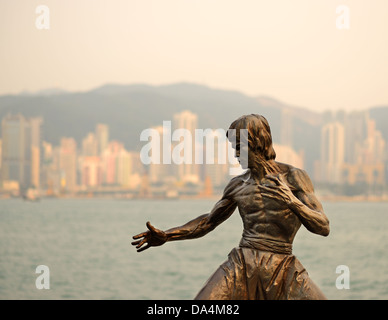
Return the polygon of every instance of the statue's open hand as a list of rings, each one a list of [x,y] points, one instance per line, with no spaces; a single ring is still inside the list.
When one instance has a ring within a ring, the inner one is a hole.
[[[278,175],[276,176],[268,175],[264,178],[271,183],[266,183],[259,185],[259,187],[263,196],[277,200],[284,201],[288,205],[292,203],[295,199],[295,195],[294,195],[282,176]]]
[[[149,231],[144,232],[137,235],[133,236],[133,239],[141,239],[130,243],[135,246],[136,246],[137,252],[140,252],[145,250],[152,246],[160,246],[164,244],[167,240],[167,236],[165,232],[156,228],[152,226],[150,222],[147,222],[146,225],[149,230]],[[144,246],[142,246],[146,243],[148,243]]]

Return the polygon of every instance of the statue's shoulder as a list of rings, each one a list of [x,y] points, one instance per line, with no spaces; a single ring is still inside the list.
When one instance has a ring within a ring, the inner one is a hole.
[[[314,188],[311,180],[309,176],[305,170],[298,168],[288,164],[278,163],[279,166],[287,179],[287,181],[294,191],[314,192]]]
[[[236,194],[239,189],[240,186],[243,185],[244,181],[246,181],[250,176],[249,170],[248,170],[240,175],[239,175],[232,178],[227,185],[224,190],[224,197],[232,197]]]

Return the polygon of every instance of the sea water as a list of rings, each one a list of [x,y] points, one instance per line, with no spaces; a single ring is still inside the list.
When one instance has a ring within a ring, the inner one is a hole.
[[[131,244],[133,235],[147,230],[145,224],[147,220],[162,230],[181,225],[198,216],[211,210],[215,200],[128,200],[106,199],[44,199],[38,202],[30,202],[19,199],[0,199],[0,299],[192,299],[208,278],[225,259],[232,248],[238,245],[242,232],[242,224],[238,210],[227,220],[210,233],[200,239],[170,242],[160,247],[153,247],[139,254]],[[329,299],[388,299],[388,202],[325,202],[323,207],[330,221],[331,232],[328,238],[312,234],[302,226],[295,239],[293,252],[305,267],[313,281],[317,284]],[[47,266],[49,271],[49,289],[37,289],[36,281],[40,274],[36,272],[36,268],[41,265]],[[346,266],[348,270],[349,289],[341,287],[344,274],[337,270],[337,266]]]

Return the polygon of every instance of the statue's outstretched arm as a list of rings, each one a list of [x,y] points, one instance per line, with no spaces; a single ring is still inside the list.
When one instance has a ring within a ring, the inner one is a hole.
[[[201,237],[205,235],[209,232],[213,230],[220,224],[224,221],[229,218],[236,208],[236,204],[232,199],[223,198],[219,201],[218,201],[210,213],[202,215],[198,217],[179,227],[171,228],[165,232],[167,236],[167,241],[183,240],[188,239],[193,239]]]
[[[192,220],[181,226],[172,228],[165,231],[160,230],[152,226],[150,222],[147,222],[148,231],[138,234],[133,237],[136,241],[132,242],[132,245],[136,246],[138,253],[152,246],[159,246],[168,241],[182,240],[200,238],[217,227],[217,226],[230,217],[235,210],[237,205],[232,195],[232,191],[236,184],[236,180],[232,178],[232,180],[225,189],[222,199],[217,202],[210,213],[202,215]]]

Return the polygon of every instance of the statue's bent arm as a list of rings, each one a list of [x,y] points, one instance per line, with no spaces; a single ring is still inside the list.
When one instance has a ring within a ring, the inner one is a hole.
[[[322,205],[314,194],[313,184],[305,171],[300,169],[293,169],[289,176],[289,180],[296,189],[295,194],[295,199],[289,205],[290,209],[298,216],[304,226],[311,232],[324,236],[329,235],[330,230],[329,221],[324,212]]]

